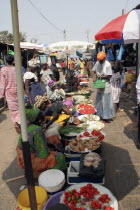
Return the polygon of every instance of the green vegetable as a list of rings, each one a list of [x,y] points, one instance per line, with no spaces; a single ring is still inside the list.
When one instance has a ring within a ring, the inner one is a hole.
[[[79,133],[83,131],[83,128],[79,127],[78,127],[75,125],[71,125],[63,127],[60,129],[60,133],[63,134],[68,134],[72,132],[73,133]]]
[[[84,124],[83,123],[82,128],[86,128],[89,127],[89,124]]]
[[[85,122],[87,121],[87,117],[83,117],[82,121]]]
[[[68,201],[71,201],[72,198],[70,197],[68,197]]]

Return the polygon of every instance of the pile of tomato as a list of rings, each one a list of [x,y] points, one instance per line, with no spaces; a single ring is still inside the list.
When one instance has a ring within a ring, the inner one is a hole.
[[[90,201],[92,197],[93,199],[95,195],[99,194],[99,190],[98,192],[97,188],[93,187],[93,185],[92,184],[88,184],[85,186],[80,188],[80,195],[82,195],[84,197],[89,199]]]
[[[106,210],[113,210],[115,209],[109,206],[104,206],[103,209]]]
[[[81,114],[89,114],[96,113],[96,111],[93,107],[92,105],[86,104],[81,104],[77,107],[79,108],[78,112]]]
[[[81,207],[76,207],[77,205],[78,204],[83,206],[87,203],[85,202],[89,202],[90,208],[92,209],[96,209],[113,210],[115,209],[109,206],[106,206],[103,204],[111,202],[110,201],[110,199],[107,194],[105,194],[101,195],[98,199],[95,199],[95,196],[100,194],[100,193],[92,184],[88,184],[85,186],[80,188],[80,190],[78,193],[75,189],[65,192],[64,195],[64,203],[68,206],[69,206],[71,210],[85,210],[85,208]]]
[[[91,132],[92,136],[94,136],[98,137],[98,140],[102,141],[104,139],[104,135],[100,132],[96,130],[94,130]]]
[[[87,137],[94,137],[92,136],[98,137],[98,140],[102,141],[104,139],[104,135],[100,132],[96,130],[94,130],[90,133],[86,131],[81,135],[79,135],[80,138]]]
[[[99,201],[101,201],[103,203],[109,203],[110,201],[110,199],[107,194],[104,194],[99,197]]]
[[[91,200],[90,206],[91,208],[96,209],[102,209],[102,204],[97,201],[98,200],[93,200],[92,202]]]
[[[72,190],[64,193],[65,197],[64,199],[64,203],[70,207],[70,209],[75,210],[84,210],[84,208],[76,208],[76,204],[81,202],[81,198],[80,195],[81,197],[80,193],[75,190]]]

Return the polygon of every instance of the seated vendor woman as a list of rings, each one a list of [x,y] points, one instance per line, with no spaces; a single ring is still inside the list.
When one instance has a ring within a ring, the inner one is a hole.
[[[36,97],[36,101],[35,106],[40,109],[43,113],[45,117],[45,118],[49,120],[47,124],[46,125],[45,135],[48,142],[55,145],[59,145],[60,143],[61,138],[59,134],[59,131],[60,127],[64,121],[70,117],[74,112],[74,111],[75,110],[71,111],[61,102],[58,102],[50,103],[46,95],[42,96],[38,96]],[[62,115],[62,111],[64,112]]]
[[[34,172],[41,172],[48,169],[56,169],[65,170],[67,167],[64,155],[61,153],[53,151],[49,151],[47,144],[46,138],[41,126],[40,125],[42,122],[42,116],[41,112],[38,108],[34,107],[30,109],[26,109],[26,115],[28,123],[27,130],[28,132],[29,142],[31,154],[32,167]],[[17,157],[19,166],[23,169],[24,169],[24,164],[22,146],[22,138],[21,133],[20,135],[17,148]],[[20,131],[20,126],[18,129],[18,134]]]

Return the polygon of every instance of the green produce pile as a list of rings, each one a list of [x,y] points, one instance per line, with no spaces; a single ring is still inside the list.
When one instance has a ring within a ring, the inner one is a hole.
[[[79,133],[83,131],[83,129],[84,128],[78,127],[75,125],[71,125],[63,127],[60,129],[60,133],[63,134],[75,133]]]

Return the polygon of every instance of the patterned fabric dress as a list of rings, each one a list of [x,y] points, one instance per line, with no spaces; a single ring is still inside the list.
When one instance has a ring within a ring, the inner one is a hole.
[[[111,80],[112,93],[113,99],[113,103],[119,103],[119,101],[121,90],[121,77],[120,72],[116,72],[118,73],[113,73]]]
[[[0,98],[6,97],[7,102],[9,110],[10,110],[11,118],[11,119],[14,123],[16,122],[20,124],[19,108],[18,103],[17,89],[16,78],[16,74],[15,67],[11,66],[6,66],[2,68],[0,74]]]
[[[44,133],[41,127],[32,123],[37,117],[40,112],[40,110],[35,107],[31,108],[33,109],[27,109],[26,112],[26,116],[29,123],[29,120],[32,124],[29,125],[27,129],[31,155],[32,167],[34,172],[40,172],[49,169],[54,169],[52,168],[63,170],[65,170],[67,167],[64,155],[61,153],[60,153],[53,151],[51,152],[48,150],[46,138]],[[24,162],[22,148],[22,136],[20,135],[17,148],[17,157],[19,166],[23,169],[24,169]]]

